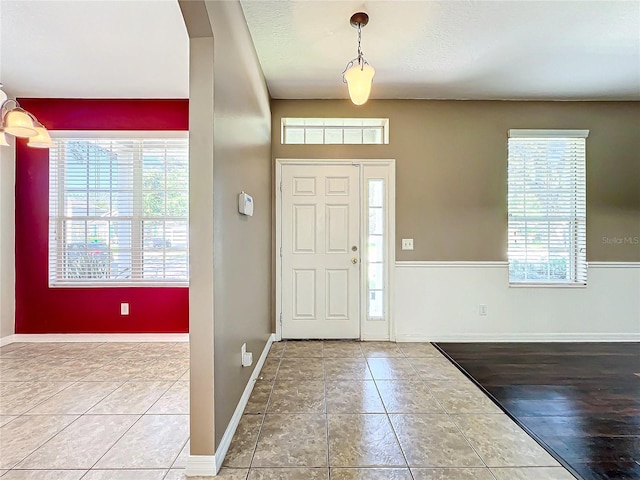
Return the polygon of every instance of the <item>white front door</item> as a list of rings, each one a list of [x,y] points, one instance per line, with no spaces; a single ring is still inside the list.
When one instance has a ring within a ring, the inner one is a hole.
[[[282,170],[281,212],[282,278],[282,338],[288,339],[303,338],[360,338],[359,298],[360,292],[360,212],[359,169],[358,165],[283,165]]]

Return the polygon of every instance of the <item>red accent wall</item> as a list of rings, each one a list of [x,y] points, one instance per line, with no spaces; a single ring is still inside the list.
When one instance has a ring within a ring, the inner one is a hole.
[[[48,288],[48,150],[28,148],[24,139],[17,139],[16,155],[16,333],[188,333],[188,288]],[[50,130],[188,130],[188,100],[139,100],[37,99],[19,99],[21,106],[33,114]],[[131,315],[120,316],[120,302],[129,302]]]

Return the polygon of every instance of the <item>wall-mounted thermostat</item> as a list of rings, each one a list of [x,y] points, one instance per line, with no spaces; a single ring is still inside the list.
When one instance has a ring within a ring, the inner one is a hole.
[[[251,216],[253,215],[253,198],[245,192],[240,192],[238,199],[238,209],[239,213],[244,215]]]

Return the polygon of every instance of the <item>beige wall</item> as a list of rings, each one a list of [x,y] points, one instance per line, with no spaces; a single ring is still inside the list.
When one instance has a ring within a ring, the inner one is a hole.
[[[183,0],[180,5],[190,38],[190,253],[191,274],[190,297],[191,385],[191,455],[212,456],[217,449],[253,370],[241,366],[241,345],[245,342],[257,361],[271,333],[270,297],[271,279],[271,120],[268,93],[239,2],[197,1]],[[255,204],[254,217],[246,217],[238,213],[238,194],[242,191],[252,194]]]
[[[0,147],[0,338],[15,334],[15,151],[13,147]],[[10,143],[14,141],[9,138]]]
[[[235,2],[207,2],[214,38],[214,109],[213,128],[214,150],[213,156],[214,286],[214,317],[215,439],[218,446],[254,368],[241,367],[241,345],[246,342],[248,350],[254,353],[254,360],[258,359],[271,332],[271,194],[271,119],[268,93],[240,4]],[[254,199],[254,215],[249,217],[238,214],[238,194],[242,191],[249,193]]]
[[[640,102],[523,102],[465,101],[377,100],[357,108],[345,100],[273,100],[272,105],[273,131],[273,158],[396,158],[396,260],[489,261],[506,261],[507,206],[506,201],[507,131],[512,128],[552,129],[590,129],[587,145],[587,258],[591,261],[640,261],[640,244],[618,243],[606,239],[640,237]],[[390,118],[390,144],[383,145],[282,145],[280,141],[280,118],[285,117],[343,117],[347,116],[386,117]],[[401,251],[400,238],[414,238],[414,251]]]

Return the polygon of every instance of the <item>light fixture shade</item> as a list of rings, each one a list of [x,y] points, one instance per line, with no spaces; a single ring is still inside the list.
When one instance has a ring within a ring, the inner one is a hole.
[[[345,71],[344,78],[348,85],[348,89],[351,100],[355,105],[361,105],[367,102],[371,91],[372,81],[375,74],[375,69],[368,64],[360,65],[358,63],[354,63],[350,68]]]
[[[34,127],[37,132],[37,135],[29,138],[28,145],[29,147],[40,148],[49,148],[55,146],[49,135],[48,131],[43,127]]]
[[[4,124],[4,130],[5,132],[15,136],[24,138],[36,136],[38,133],[35,128],[32,118],[23,109],[18,107],[10,111],[5,115]]]
[[[0,131],[0,146],[9,146],[8,141],[7,143],[6,137],[4,132]]]

